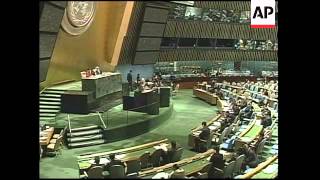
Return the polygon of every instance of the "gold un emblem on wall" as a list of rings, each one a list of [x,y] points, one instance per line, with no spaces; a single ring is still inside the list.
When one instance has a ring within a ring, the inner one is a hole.
[[[95,2],[91,1],[69,1],[61,24],[63,29],[68,33],[72,35],[79,35],[85,32],[90,26],[93,20],[95,14],[95,10],[96,6],[95,7]]]

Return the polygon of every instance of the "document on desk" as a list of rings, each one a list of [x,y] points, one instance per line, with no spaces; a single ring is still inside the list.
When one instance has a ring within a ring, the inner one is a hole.
[[[198,135],[202,132],[200,131],[197,131],[193,132],[193,135],[198,136],[200,136]]]
[[[127,154],[118,154],[114,156],[116,157],[115,158],[119,160],[124,158],[126,155]]]
[[[100,164],[107,164],[111,161],[109,159],[105,158],[101,158],[100,160]],[[89,163],[94,164],[94,159],[90,160],[89,159]]]
[[[161,173],[157,173],[154,177],[153,175],[152,179],[164,179],[162,178],[166,179],[169,179],[169,174],[165,172],[159,172]]]
[[[210,126],[207,127],[212,131],[216,131],[215,130],[219,129],[219,127],[214,125]]]
[[[262,171],[265,172],[263,173],[270,174],[276,172],[278,169],[278,164],[273,164],[271,165],[270,165]]]
[[[153,147],[156,149],[161,149],[165,151],[168,151],[168,149],[166,145],[167,144],[161,144]]]

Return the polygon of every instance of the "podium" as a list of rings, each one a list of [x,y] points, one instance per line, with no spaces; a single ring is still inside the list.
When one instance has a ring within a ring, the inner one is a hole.
[[[151,115],[157,115],[159,114],[160,102],[160,97],[156,90],[150,90],[140,93],[135,93],[134,97],[128,96],[123,96],[123,110],[126,110],[138,112],[143,112],[147,113]]]
[[[160,107],[169,107],[170,105],[170,93],[171,87],[161,87],[159,88],[160,100]]]

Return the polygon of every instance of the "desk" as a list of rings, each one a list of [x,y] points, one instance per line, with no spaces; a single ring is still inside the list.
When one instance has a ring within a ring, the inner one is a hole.
[[[150,170],[141,171],[139,174],[139,177],[147,178],[151,178],[156,174],[160,172],[164,172],[169,173],[172,171],[172,167],[174,164],[178,164],[181,168],[185,170],[186,175],[188,175],[200,171],[202,167],[209,163],[207,159],[207,158],[215,152],[213,149],[209,149],[208,151],[203,153],[199,153],[192,157],[184,159],[174,163],[170,163],[163,166],[157,167]]]
[[[199,134],[199,132],[202,128],[202,125],[201,125],[197,127],[193,129],[192,129],[191,133],[188,136],[188,146],[193,147],[191,148],[195,148],[195,144],[194,144],[196,136],[197,138]],[[207,122],[208,127],[209,126],[218,121],[221,117],[221,115],[219,115],[215,117]]]
[[[93,76],[86,78],[82,78],[82,91],[90,91],[94,92],[95,96],[95,98],[99,98],[105,96],[105,95],[120,91],[122,91],[122,81],[121,74],[119,73],[108,73],[104,72],[100,75]]]
[[[150,154],[151,155],[157,148],[158,150],[157,146],[150,146],[152,147],[147,147],[143,149],[139,149],[139,150],[131,152],[119,154],[116,155],[116,159],[120,160],[123,162],[125,162],[131,160],[139,159],[141,155],[145,153],[145,152],[149,152]],[[84,173],[82,172],[86,170],[91,166],[92,157],[91,159],[86,159],[78,160],[78,164],[79,170],[80,175]],[[167,143],[163,143],[159,146],[164,146],[169,147],[169,144]],[[104,157],[105,159],[105,156],[101,156]]]
[[[50,128],[43,131],[40,133],[44,133],[47,135],[43,137],[43,140],[41,136],[40,139],[40,145],[48,145],[53,135],[54,131],[54,127],[50,127]]]
[[[193,95],[203,100],[204,100],[209,103],[213,105],[216,105],[217,103],[218,96],[217,96],[214,94],[212,94],[202,89],[193,89]]]

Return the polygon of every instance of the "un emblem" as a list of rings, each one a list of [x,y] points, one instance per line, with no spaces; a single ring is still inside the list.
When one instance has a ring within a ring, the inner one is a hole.
[[[91,23],[92,23],[95,13],[95,9],[96,7],[95,2],[91,1],[69,1],[66,10],[61,24],[63,29],[68,33],[72,35],[79,35],[83,33],[89,28]]]

